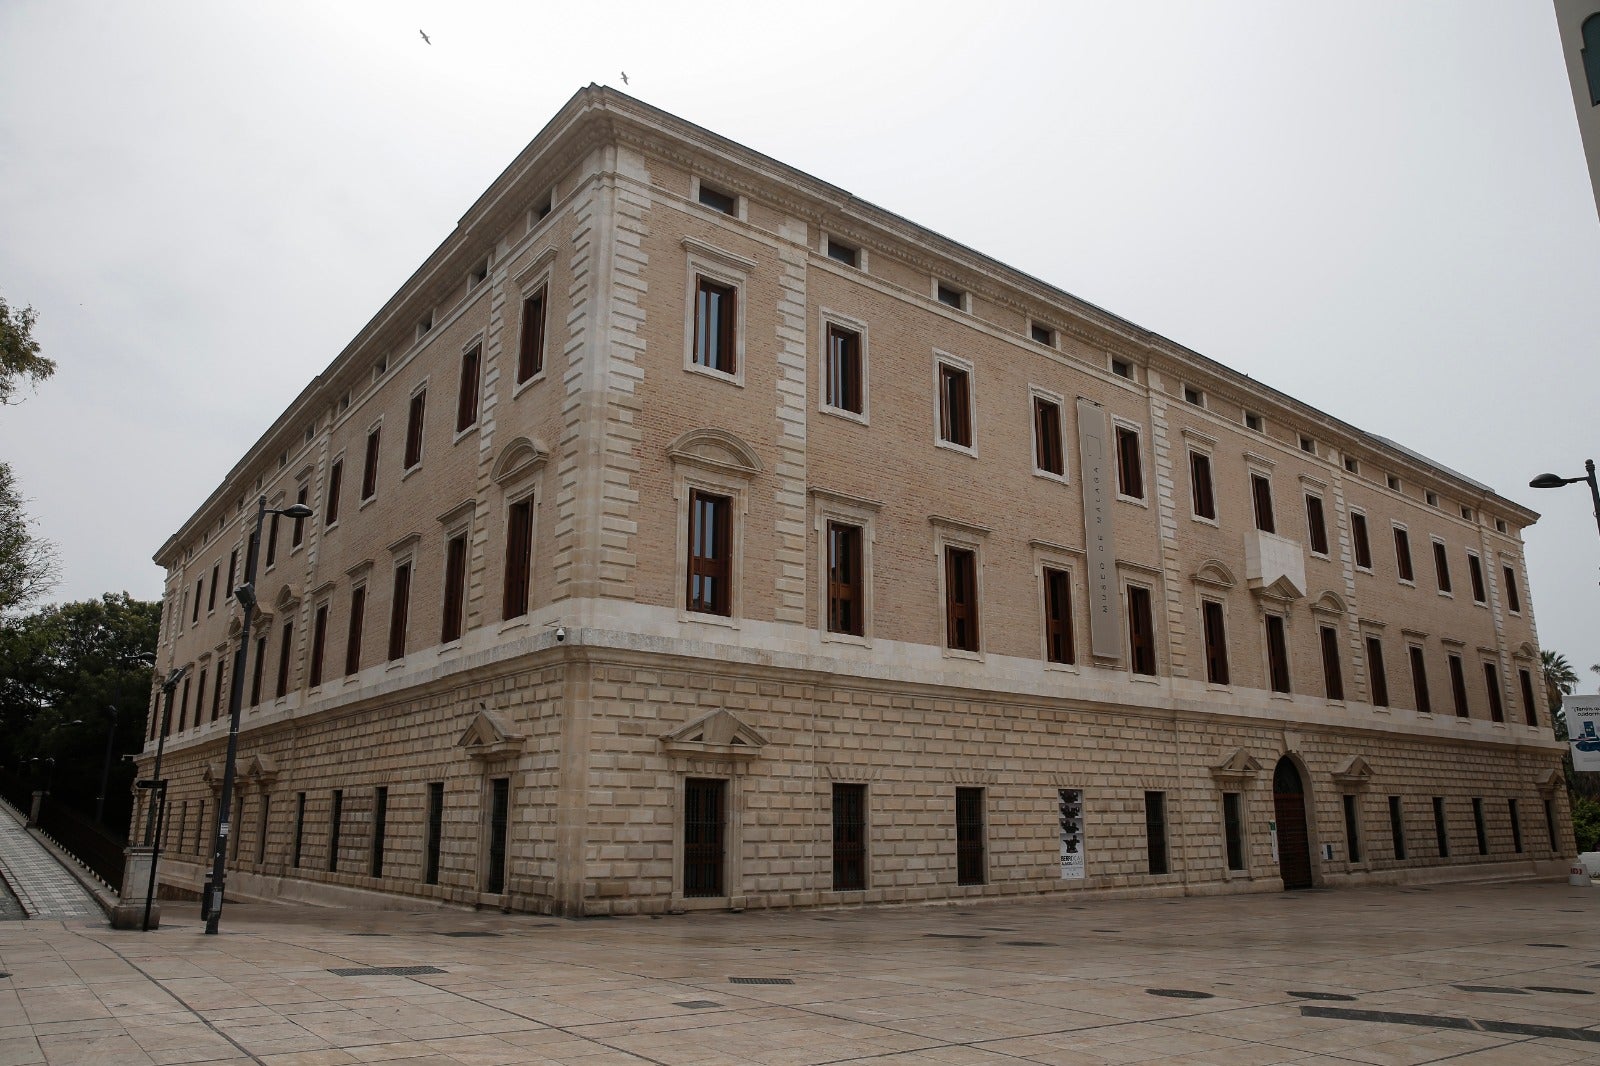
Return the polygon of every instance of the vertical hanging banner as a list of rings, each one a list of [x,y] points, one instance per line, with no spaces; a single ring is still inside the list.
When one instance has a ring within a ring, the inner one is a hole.
[[[1099,404],[1080,396],[1077,403],[1082,488],[1086,537],[1086,579],[1090,623],[1091,653],[1099,658],[1119,658],[1122,653],[1120,605],[1115,578],[1115,547],[1112,506],[1115,473],[1109,441],[1109,424],[1107,414]]]
[[[1562,706],[1572,751],[1573,766],[1576,771],[1600,771],[1600,696],[1568,695],[1563,698]]]
[[[1074,789],[1059,789],[1058,794],[1060,837],[1060,878],[1065,879],[1083,879],[1085,875],[1085,860],[1082,791]]]

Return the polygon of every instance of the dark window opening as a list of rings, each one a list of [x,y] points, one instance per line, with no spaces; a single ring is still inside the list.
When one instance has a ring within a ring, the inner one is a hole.
[[[1433,797],[1432,802],[1437,851],[1440,858],[1447,858],[1451,855],[1443,797]]]
[[[1521,613],[1520,597],[1515,573],[1511,565],[1505,565],[1503,569],[1504,585],[1508,608],[1513,613]]]
[[[834,325],[828,325],[827,332],[826,403],[830,407],[859,414],[864,411],[864,397],[860,333]]]
[[[1514,853],[1521,854],[1524,850],[1518,803],[1516,798],[1508,798],[1508,811],[1512,835]]]
[[[1147,837],[1147,871],[1153,875],[1167,874],[1169,870],[1167,847],[1165,802],[1165,792],[1147,790],[1144,794],[1145,800],[1145,821]]]
[[[699,188],[698,195],[698,203],[718,212],[732,216],[737,215],[737,200],[736,196],[714,189],[702,183]]]
[[[1266,615],[1266,630],[1270,688],[1272,692],[1285,693],[1291,692],[1285,621],[1280,615]]]
[[[1488,845],[1483,805],[1483,800],[1479,798],[1473,798],[1472,803],[1475,833],[1478,853],[1481,857],[1488,854]]]
[[[330,469],[325,508],[325,527],[337,524],[339,517],[339,510],[342,481],[342,459],[333,463]]]
[[[439,884],[443,815],[444,787],[443,782],[431,782],[428,786],[428,797],[425,854],[425,883],[431,885]]]
[[[1033,322],[1030,326],[1030,337],[1034,342],[1053,347],[1055,342],[1055,334],[1053,330]]]
[[[1275,534],[1275,520],[1270,479],[1261,475],[1251,474],[1253,508],[1256,528],[1261,531]]]
[[[400,659],[405,655],[407,634],[411,577],[411,565],[408,561],[395,568],[388,643],[388,659],[392,661]]]
[[[1230,871],[1241,872],[1246,870],[1245,861],[1241,797],[1239,793],[1223,793],[1223,806],[1227,864]]]
[[[965,293],[961,290],[940,282],[937,286],[937,298],[940,303],[960,310],[964,307]]]
[[[359,586],[352,590],[351,599],[349,628],[347,638],[345,666],[345,675],[352,675],[359,671],[363,638],[364,610],[366,591],[365,586]]]
[[[948,648],[974,652],[980,650],[976,553],[969,549],[947,546],[945,550],[946,640]]]
[[[281,699],[285,697],[288,691],[292,646],[293,622],[286,622],[282,627],[275,690],[275,698]]]
[[[1071,664],[1075,661],[1070,573],[1061,569],[1047,568],[1043,571],[1044,585],[1046,632],[1046,653],[1048,662]]]
[[[373,497],[376,491],[381,427],[374,427],[369,433],[367,437],[362,481],[361,498],[364,501]]]
[[[1351,517],[1352,536],[1356,567],[1368,570],[1372,569],[1372,558],[1366,516],[1358,512],[1352,512]]]
[[[292,845],[291,864],[293,868],[300,868],[302,861],[302,857],[307,794],[302,791],[297,793],[295,822]]]
[[[697,283],[693,363],[731,376],[737,373],[736,353],[737,291],[732,285],[721,284],[701,276]]]
[[[521,384],[543,372],[546,313],[546,289],[542,288],[523,299],[522,324],[518,362],[517,383]]]
[[[479,412],[482,345],[478,344],[463,354],[460,372],[456,432],[461,433],[477,423]]]
[[[533,526],[533,497],[528,497],[508,506],[502,616],[505,621],[528,613],[530,603],[531,561]]]
[[[865,591],[863,568],[863,531],[861,527],[844,523],[828,522],[826,527],[827,543],[827,559],[828,631],[858,636],[864,635]]]
[[[1138,431],[1118,425],[1115,430],[1115,443],[1117,455],[1118,490],[1121,495],[1136,499],[1143,499],[1142,466]]]
[[[496,778],[491,780],[491,792],[488,825],[488,867],[483,891],[490,894],[504,893],[509,829],[509,778]]]
[[[847,784],[835,783],[832,787],[833,839],[833,890],[838,891],[857,891],[866,889],[866,786],[862,784]]]
[[[1324,669],[1326,698],[1330,700],[1342,700],[1344,696],[1340,658],[1338,632],[1334,627],[1322,626],[1320,630],[1320,643]]]
[[[403,467],[408,470],[418,465],[422,457],[423,435],[426,401],[426,390],[418,392],[411,397],[409,408],[403,460]]]
[[[1394,528],[1394,537],[1398,579],[1409,583],[1414,581],[1414,574],[1409,546],[1409,539],[1407,530],[1398,527]]]
[[[1432,544],[1434,556],[1438,590],[1443,593],[1448,593],[1452,591],[1452,584],[1449,569],[1447,550],[1443,543],[1436,541]]]
[[[1409,648],[1410,664],[1416,703],[1416,710],[1421,713],[1432,713],[1425,661],[1423,651],[1420,647],[1414,645]]]
[[[860,267],[859,249],[830,238],[827,243],[827,253],[828,257],[852,267]]]
[[[1489,662],[1483,662],[1483,670],[1491,720],[1495,722],[1501,722],[1505,720],[1500,680],[1496,664]]]
[[[986,870],[984,828],[984,788],[958,787],[956,791],[957,879],[959,885],[980,885],[986,883]]]
[[[267,636],[263,635],[256,639],[256,654],[251,686],[251,707],[259,705],[262,695],[262,689],[264,674],[264,666],[268,641]]]
[[[1060,476],[1065,474],[1064,450],[1062,440],[1061,411],[1059,404],[1041,397],[1034,397],[1035,460],[1038,470]]]
[[[690,898],[720,897],[726,894],[724,890],[726,803],[726,779],[686,778],[684,784],[684,833],[683,880],[684,896]]]
[[[1374,706],[1389,707],[1386,670],[1381,639],[1370,635],[1366,640],[1366,645],[1372,702]]]
[[[942,362],[939,367],[940,411],[940,440],[962,447],[971,447],[972,435],[969,375],[965,370]]]
[[[1215,521],[1217,517],[1212,478],[1210,457],[1202,453],[1190,452],[1191,487],[1192,507],[1195,516]]]
[[[377,786],[374,795],[373,823],[370,868],[370,875],[375,878],[383,877],[387,824],[388,786]]]
[[[1150,592],[1146,587],[1129,585],[1127,589],[1130,643],[1130,669],[1132,673],[1149,676],[1157,675],[1157,664],[1154,623]]]
[[[1354,863],[1362,862],[1362,856],[1357,803],[1357,797],[1348,793],[1341,796],[1349,862]]]
[[[1311,550],[1315,554],[1326,555],[1330,553],[1322,497],[1308,494],[1305,498],[1309,539]]]
[[[1474,603],[1487,603],[1487,598],[1484,574],[1481,561],[1478,555],[1468,554],[1469,577]]]
[[[1202,603],[1202,611],[1208,682],[1215,684],[1226,685],[1230,683],[1230,677],[1223,606],[1220,602],[1208,600]]]
[[[1447,656],[1456,716],[1464,718],[1469,717],[1469,705],[1462,660],[1459,655],[1451,654]]]
[[[314,616],[311,654],[308,675],[308,687],[313,688],[320,686],[323,680],[325,643],[328,613],[327,604],[317,606]]]
[[[443,612],[441,627],[441,643],[449,643],[459,639],[462,635],[466,578],[467,546],[466,533],[461,533],[451,538],[447,544],[445,574]]]
[[[1526,669],[1519,669],[1519,682],[1525,717],[1525,723],[1530,726],[1538,726],[1534,689],[1531,673]]]
[[[335,789],[332,793],[332,803],[330,815],[330,824],[328,862],[328,870],[335,873],[338,868],[341,838],[344,790]]]
[[[1393,855],[1398,862],[1407,859],[1401,796],[1388,796],[1388,803]]]
[[[732,616],[732,530],[731,521],[732,501],[727,497],[712,495],[695,489],[690,495],[688,572],[687,577],[687,611]]]

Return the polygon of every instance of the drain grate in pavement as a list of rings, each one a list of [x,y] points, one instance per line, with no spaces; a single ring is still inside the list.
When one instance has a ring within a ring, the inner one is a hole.
[[[1524,995],[1528,994],[1524,989],[1504,986],[1480,985],[1457,984],[1452,987],[1462,991],[1496,994],[1517,995]]]
[[[7,979],[11,977],[11,974],[8,972],[0,972],[0,979]]]
[[[352,967],[330,968],[328,972],[340,976],[348,977],[357,976],[412,976],[444,974],[448,971],[429,965],[415,966]]]
[[[1570,995],[1594,995],[1591,990],[1578,988],[1555,986],[1526,986],[1531,991]]]
[[[967,940],[980,940],[985,938],[982,935],[974,934],[955,934],[933,933],[923,934],[924,938],[950,939]]]
[[[454,931],[450,932],[443,932],[437,935],[454,938],[493,938],[501,936],[500,933],[485,931]]]
[[[1192,999],[1197,1000],[1214,998],[1213,994],[1201,991],[1181,989],[1152,989],[1144,990],[1151,995],[1165,998],[1186,999]]]
[[[361,937],[386,937],[391,936],[391,934],[376,932],[354,932],[347,935]]]
[[[1310,991],[1287,990],[1287,994],[1295,998],[1318,1001],[1351,1002],[1356,1000],[1355,996],[1344,994]]]
[[[1302,1006],[1301,1017],[1309,1017],[1400,1024],[1461,1030],[1476,1030],[1522,1036],[1600,1043],[1600,1031],[1501,1021],[1330,1007]]]
[[[787,978],[732,977],[727,978],[731,984],[750,985],[791,985],[795,983],[793,979]]]
[[[681,1008],[692,1009],[707,1009],[720,1007],[723,1005],[715,1001],[705,1000],[676,1001],[673,1005]]]
[[[1113,929],[1107,928],[1105,929],[1092,929],[1091,932],[1104,934],[1121,933],[1121,929]]]
[[[1031,948],[1036,947],[1053,947],[1058,945],[1047,942],[1024,940],[1002,942],[1003,946]]]
[[[1568,948],[1569,945],[1557,943],[1532,943],[1525,945],[1529,947],[1550,948]]]

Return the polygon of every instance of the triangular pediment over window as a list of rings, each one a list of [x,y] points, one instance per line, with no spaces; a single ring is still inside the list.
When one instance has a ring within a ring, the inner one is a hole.
[[[1559,785],[1564,784],[1564,778],[1561,771],[1553,768],[1548,768],[1534,775],[1535,786],[1541,793],[1550,793]]]
[[[509,720],[501,713],[480,705],[479,711],[457,742],[457,746],[464,749],[473,758],[495,758],[521,753],[526,737],[515,733]]]
[[[1362,756],[1356,755],[1345,759],[1332,773],[1334,780],[1342,785],[1358,787],[1364,786],[1372,780],[1374,773],[1369,764]]]
[[[1279,577],[1271,583],[1255,589],[1255,593],[1263,599],[1291,603],[1302,598],[1305,594],[1304,590],[1295,584],[1290,576],[1284,575]]]
[[[242,772],[244,776],[253,780],[263,787],[270,784],[277,774],[277,767],[275,762],[269,755],[253,754],[244,761]]]
[[[719,709],[660,738],[663,748],[672,755],[693,755],[743,759],[755,758],[767,742],[758,732],[729,711]]]
[[[1219,783],[1242,785],[1250,783],[1263,767],[1259,760],[1242,748],[1238,748],[1220,763],[1211,768],[1211,774]]]
[[[215,762],[207,765],[202,773],[202,779],[213,791],[221,788],[225,772],[224,765],[220,762]]]

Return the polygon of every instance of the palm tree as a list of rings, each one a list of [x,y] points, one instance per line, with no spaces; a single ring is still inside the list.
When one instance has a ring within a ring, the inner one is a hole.
[[[1560,707],[1563,695],[1573,693],[1577,687],[1579,679],[1566,657],[1551,650],[1542,650],[1541,655],[1543,679],[1546,691],[1548,706],[1552,717],[1564,731],[1564,720],[1560,713]]]

